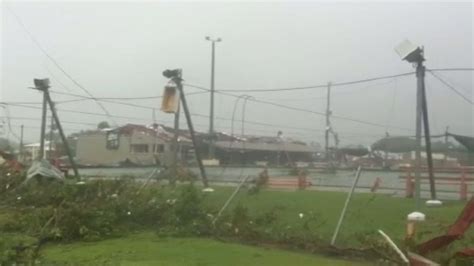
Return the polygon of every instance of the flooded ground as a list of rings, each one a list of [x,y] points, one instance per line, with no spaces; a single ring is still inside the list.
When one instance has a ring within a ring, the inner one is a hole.
[[[378,171],[362,171],[356,190],[358,192],[369,192],[377,178],[381,179],[377,193],[383,193],[390,194],[401,197],[405,197],[406,193],[406,179],[399,177],[406,174],[402,172]],[[354,176],[354,171],[344,170],[339,170],[334,173],[325,173],[315,170],[309,170],[308,180],[312,185],[309,189],[314,190],[337,191],[346,191],[352,185]],[[206,167],[206,173],[211,184],[234,186],[247,176],[257,176],[262,170],[262,168],[252,167]],[[113,178],[123,176],[132,176],[138,179],[146,179],[155,168],[151,167],[145,167],[143,168],[96,168],[80,169],[81,176],[92,178]],[[459,199],[461,186],[457,179],[461,174],[435,173],[435,177],[443,180],[436,180],[436,187],[439,199]],[[269,168],[269,175],[273,178],[289,178],[290,169],[286,168]],[[422,197],[429,198],[429,184],[427,178],[422,178]],[[467,183],[468,198],[474,194],[474,185],[472,181]],[[191,168],[192,171],[199,175],[199,170],[196,168]],[[422,177],[426,177],[425,173]]]

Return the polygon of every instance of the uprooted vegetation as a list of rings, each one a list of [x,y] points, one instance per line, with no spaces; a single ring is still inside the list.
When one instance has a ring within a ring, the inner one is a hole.
[[[282,208],[263,209],[256,213],[250,210],[243,204],[237,204],[215,220],[218,209],[223,203],[209,204],[209,195],[189,184],[182,184],[175,187],[163,186],[153,183],[146,186],[129,178],[113,180],[99,180],[82,183],[61,184],[53,182],[40,183],[32,182],[22,186],[23,174],[13,174],[1,173],[0,184],[2,191],[0,195],[0,265],[11,263],[23,264],[41,261],[41,247],[46,243],[61,243],[77,241],[93,241],[123,236],[129,233],[145,230],[153,230],[160,236],[183,237],[209,237],[229,241],[317,253],[346,258],[375,260],[382,259],[386,261],[398,262],[398,257],[382,240],[373,234],[366,234],[359,240],[366,249],[343,249],[332,247],[322,236],[323,227],[329,223],[320,213],[308,212],[296,222],[282,222]]]

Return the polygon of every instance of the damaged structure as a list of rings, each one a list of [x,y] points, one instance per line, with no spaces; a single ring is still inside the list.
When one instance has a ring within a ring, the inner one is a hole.
[[[78,137],[76,148],[76,155],[78,163],[82,165],[105,166],[124,166],[147,165],[158,165],[169,164],[172,156],[171,143],[172,145],[173,129],[157,124],[148,127],[142,125],[129,124],[113,129],[98,130],[81,133]],[[183,134],[178,137],[179,157],[186,158],[188,152],[191,148],[191,141]]]
[[[111,166],[166,165],[170,164],[173,156],[172,145],[174,129],[163,125],[157,125],[147,126],[131,124],[113,129],[97,130],[85,132],[78,135],[76,149],[76,158],[79,164],[86,166]],[[266,165],[283,166],[293,164],[297,162],[311,162],[316,151],[314,147],[303,142],[281,137],[255,136],[236,137],[223,133],[214,133],[215,155],[221,164],[248,165],[262,164]],[[194,161],[192,144],[190,140],[189,131],[181,129],[178,133],[178,159],[183,164]],[[205,157],[209,146],[209,134],[196,131],[196,136],[199,149]]]

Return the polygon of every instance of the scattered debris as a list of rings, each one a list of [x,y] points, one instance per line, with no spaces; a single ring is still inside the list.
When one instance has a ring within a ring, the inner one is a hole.
[[[396,245],[390,238],[389,236],[385,234],[382,230],[378,230],[378,231],[389,244],[397,253],[403,261],[407,264],[409,264],[409,260],[408,259],[405,255]]]
[[[34,161],[30,168],[28,169],[27,173],[27,177],[25,181],[26,182],[32,181],[31,180],[31,179],[36,178],[40,180],[47,179],[54,179],[59,181],[62,182],[64,181],[64,176],[62,172],[58,169],[50,164],[48,161],[43,159],[43,160],[38,161]]]

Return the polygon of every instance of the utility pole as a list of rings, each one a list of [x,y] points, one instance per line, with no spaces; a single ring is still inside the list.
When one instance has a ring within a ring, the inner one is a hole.
[[[426,94],[425,81],[424,79],[425,75],[425,68],[422,61],[420,61],[417,67],[417,76],[419,72],[419,74],[421,81],[422,106],[422,110],[424,126],[425,141],[427,160],[431,196],[432,200],[436,199],[436,192],[434,178],[433,164],[431,144],[431,140],[429,122],[428,110]]]
[[[202,179],[205,188],[208,188],[209,186],[206,173],[203,165],[201,156],[198,147],[197,142],[195,137],[195,133],[193,125],[183,89],[182,80],[182,73],[181,69],[175,69],[173,70],[165,70],[163,73],[164,76],[171,79],[176,85],[179,92],[181,101],[187,122],[188,128],[189,129],[197,162],[199,167]]]
[[[210,117],[209,138],[209,159],[213,159],[215,155],[214,138],[214,98],[215,86],[214,88],[215,80],[215,43],[218,42],[222,41],[221,38],[213,39],[208,36],[206,36],[206,40],[211,41],[212,45],[211,66],[211,76],[210,97]]]
[[[73,157],[68,143],[66,137],[64,133],[52,101],[49,94],[49,79],[34,79],[35,88],[43,92],[43,112],[41,132],[41,140],[39,160],[44,159],[44,139],[46,123],[46,109],[48,104],[54,120],[54,121],[58,128],[62,141],[76,177],[79,179],[79,173]]]
[[[173,146],[173,156],[172,160],[173,160],[172,166],[174,169],[175,172],[177,170],[178,160],[178,155],[179,145],[178,141],[179,137],[179,129],[180,109],[180,105],[178,101],[178,105],[177,110],[174,115],[174,127]]]
[[[72,155],[72,153],[63,130],[58,116],[54,107],[54,103],[52,101],[48,90],[44,90],[43,92],[46,96],[47,101],[49,104],[54,120],[55,123],[57,127],[64,146],[69,160],[73,169],[76,178],[78,179],[80,178],[77,166]]]
[[[445,132],[445,139],[444,137],[445,145],[446,149],[444,153],[444,164],[448,163],[447,162],[449,146],[448,142],[449,132],[448,134],[449,128],[449,126],[447,126]]]
[[[422,124],[421,124],[423,108],[422,109],[423,101],[422,99],[423,95],[422,89],[423,85],[424,72],[423,74],[422,60],[417,62],[416,74],[417,78],[416,110],[416,122],[415,153],[415,163],[414,167],[415,181],[415,205],[418,210],[420,208],[421,194],[421,136]]]
[[[48,158],[49,160],[53,159],[52,154],[52,150],[53,134],[53,122],[54,120],[52,116],[50,119],[51,120],[50,123],[49,140],[49,145],[48,150],[49,148],[49,154]]]
[[[388,167],[388,153],[387,148],[384,152],[384,160],[383,165],[384,167]],[[389,138],[389,134],[387,131],[385,137],[388,138]]]
[[[45,91],[49,90],[49,79],[48,79],[46,84],[37,84],[40,86],[36,86],[37,89],[43,92],[42,114],[41,128],[40,135],[40,149],[38,157],[38,161],[44,159],[44,155],[45,135],[46,125],[47,105],[47,99]],[[36,84],[36,79],[35,82]]]
[[[327,101],[326,116],[326,120],[325,139],[325,154],[326,160],[328,163],[330,159],[329,152],[329,135],[331,126],[330,121],[330,117],[331,113],[330,108],[330,96],[331,86],[331,82],[328,82],[327,89]]]
[[[402,59],[412,64],[416,64],[417,89],[416,104],[416,133],[415,156],[415,187],[416,191],[415,196],[415,205],[418,211],[420,207],[421,183],[420,179],[421,177],[421,139],[422,121],[423,119],[426,146],[426,150],[431,196],[432,201],[428,203],[438,205],[442,202],[435,200],[436,196],[434,178],[430,135],[427,104],[424,77],[425,79],[425,68],[423,64],[425,60],[423,47],[417,46],[413,44],[409,41],[405,40],[395,47],[395,51],[399,54]]]
[[[24,125],[21,125],[20,136],[19,153],[19,161],[22,162],[23,162],[23,145],[24,129]]]

